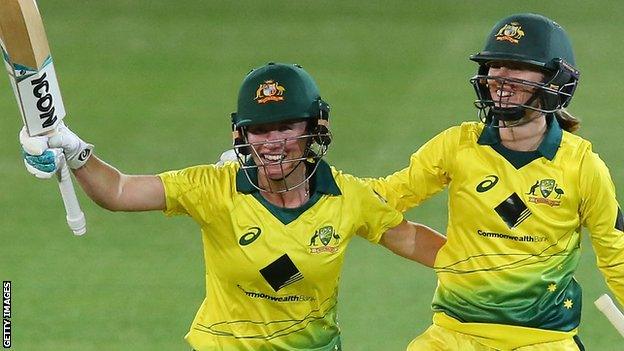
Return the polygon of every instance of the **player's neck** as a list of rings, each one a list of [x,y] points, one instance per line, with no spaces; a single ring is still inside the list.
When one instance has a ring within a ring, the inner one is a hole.
[[[306,176],[305,167],[301,167],[301,171],[297,170],[291,174],[286,179],[276,180],[265,179],[266,184],[263,188],[273,190],[269,192],[263,191],[260,193],[267,201],[276,206],[286,208],[295,208],[300,207],[308,201],[310,197],[309,182],[304,180]],[[291,187],[298,184],[302,184],[290,190],[284,191],[287,187]]]
[[[502,145],[511,150],[518,151],[536,151],[546,134],[548,128],[545,116],[541,115],[531,119],[530,121],[525,124],[519,126],[506,128],[500,128],[499,132]]]

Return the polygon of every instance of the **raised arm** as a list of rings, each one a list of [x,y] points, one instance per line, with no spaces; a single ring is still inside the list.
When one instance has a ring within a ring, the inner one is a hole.
[[[379,243],[398,255],[418,262],[429,267],[433,267],[437,254],[440,249],[446,242],[445,236],[430,228],[424,225],[403,220],[401,224],[385,232],[382,236]]]
[[[114,211],[136,211],[159,210],[165,209],[165,193],[163,185],[159,177],[151,175],[132,176],[123,174],[113,167],[100,160],[92,154],[93,145],[86,143],[64,125],[60,125],[57,135],[49,137],[29,137],[23,130],[20,134],[20,141],[25,152],[24,158],[28,171],[39,178],[50,178],[56,171],[60,160],[58,154],[47,148],[62,149],[68,164],[85,193],[95,202],[102,207]]]
[[[159,177],[152,175],[125,175],[93,155],[84,166],[78,169],[74,170],[74,175],[85,192],[92,200],[102,207],[114,211],[132,211],[165,210],[165,194],[163,184]]]

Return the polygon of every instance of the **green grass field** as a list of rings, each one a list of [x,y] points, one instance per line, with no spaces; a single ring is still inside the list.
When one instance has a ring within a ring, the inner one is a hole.
[[[472,1],[299,1],[265,2],[254,1],[40,0],[68,115],[67,123],[84,138],[96,145],[97,154],[126,173],[154,173],[212,161],[230,145],[229,113],[235,109],[237,88],[246,72],[269,61],[298,62],[316,78],[324,98],[332,104],[334,141],[327,159],[339,168],[361,176],[383,176],[406,165],[410,154],[436,133],[463,120],[476,120],[473,91],[467,80],[477,69],[466,57],[480,49],[487,33],[498,19],[513,12],[528,11],[543,13],[561,23],[572,37],[583,78],[570,110],[585,121],[580,134],[593,141],[595,149],[609,165],[621,199],[624,195],[623,135],[621,104],[624,58],[621,35],[624,1],[528,1],[518,2]],[[88,235],[74,238],[66,227],[60,198],[54,181],[38,181],[23,169],[17,136],[21,123],[7,78],[0,79],[0,173],[0,279],[13,281],[13,343],[16,350],[189,350],[182,338],[204,296],[203,262],[199,229],[189,218],[166,219],[161,213],[121,214],[102,210],[79,194],[88,222]],[[356,238],[347,256],[342,279],[340,317],[346,350],[403,350],[407,343],[430,324],[431,314],[429,307],[435,285],[434,273]],[[582,260],[576,277],[584,287],[583,320],[580,335],[589,350],[618,350],[623,340],[592,304],[607,289],[597,269],[589,240],[585,240]],[[408,213],[408,217],[444,231],[446,223],[445,194]]]

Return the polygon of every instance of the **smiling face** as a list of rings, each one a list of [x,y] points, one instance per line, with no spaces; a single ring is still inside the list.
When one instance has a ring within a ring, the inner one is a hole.
[[[261,183],[266,176],[266,180],[275,181],[280,181],[292,174],[294,176],[305,176],[305,167],[300,167],[306,148],[309,139],[307,131],[307,121],[296,121],[296,120],[248,126],[246,132],[247,140],[252,149],[251,155],[255,163],[261,171],[259,173]],[[299,167],[301,168],[301,172],[292,172]]]
[[[488,88],[493,101],[496,107],[501,108],[510,108],[526,104],[536,91],[536,87],[529,84],[523,83],[521,81],[533,82],[538,84],[543,82],[545,78],[545,74],[529,65],[510,62],[493,61],[487,64],[489,68],[488,75],[499,79],[489,78],[487,81]]]

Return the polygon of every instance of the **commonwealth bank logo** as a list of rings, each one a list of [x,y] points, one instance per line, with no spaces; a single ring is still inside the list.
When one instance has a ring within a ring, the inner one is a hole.
[[[501,218],[507,225],[511,229],[516,227],[529,217],[532,213],[521,199],[518,194],[514,193],[506,199],[497,206],[494,209]]]

